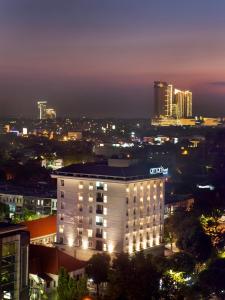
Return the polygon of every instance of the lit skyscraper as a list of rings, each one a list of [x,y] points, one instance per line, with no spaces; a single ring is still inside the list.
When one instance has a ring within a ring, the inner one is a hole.
[[[173,113],[173,117],[178,118],[187,118],[192,116],[192,93],[189,91],[184,91],[176,89],[174,91],[174,98]]]
[[[38,101],[37,103],[39,111],[39,119],[41,120],[46,119],[46,115],[47,101]]]
[[[167,83],[168,82],[155,81],[154,84],[154,113],[155,117],[168,117],[172,116],[172,112],[173,92],[173,86]]]
[[[163,119],[166,118],[172,118],[177,119],[184,118],[188,118],[192,116],[192,92],[185,90],[180,90],[173,87],[173,85],[166,83],[168,82],[154,81],[154,114],[155,118]]]
[[[47,101],[38,101],[37,104],[38,104],[39,114],[39,119],[42,120],[51,119],[55,119],[56,117],[56,113],[55,109],[51,108],[48,108],[47,105]]]
[[[191,117],[192,115],[192,92],[191,92],[187,90],[188,91],[183,92],[185,93],[185,113],[184,117]]]

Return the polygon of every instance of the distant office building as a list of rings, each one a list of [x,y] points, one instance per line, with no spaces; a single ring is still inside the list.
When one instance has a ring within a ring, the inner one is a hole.
[[[155,81],[154,84],[154,106],[155,114],[154,112],[155,117],[169,117],[172,115],[172,111],[173,91],[173,86],[167,83],[168,82]]]
[[[86,260],[97,251],[105,251],[109,253],[128,252],[130,254],[143,249],[158,249],[162,242],[164,219],[164,177],[168,171],[162,167],[155,168],[146,164],[142,164],[135,161],[112,159],[106,164],[93,163],[72,165],[56,171],[52,177],[57,179],[58,204],[57,215],[57,241],[64,248],[76,255],[78,259]]]
[[[42,120],[51,119],[55,119],[56,117],[56,113],[55,109],[51,108],[48,108],[47,105],[47,101],[38,101],[37,103],[39,111],[39,119]]]
[[[28,256],[29,238],[29,234],[26,230],[26,226],[4,223],[0,223],[0,299],[7,300],[5,299],[21,300],[25,300],[29,299],[28,266]]]
[[[38,101],[37,103],[39,111],[39,119],[42,120],[46,119],[46,115],[47,101]]]

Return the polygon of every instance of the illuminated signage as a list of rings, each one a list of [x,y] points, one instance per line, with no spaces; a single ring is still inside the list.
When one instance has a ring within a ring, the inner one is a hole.
[[[154,168],[150,168],[150,175],[162,174],[163,175],[168,175],[168,168],[164,168],[161,166],[162,167]]]

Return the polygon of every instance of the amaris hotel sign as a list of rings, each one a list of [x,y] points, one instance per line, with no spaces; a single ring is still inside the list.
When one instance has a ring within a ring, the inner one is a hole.
[[[168,168],[164,168],[163,166],[155,168],[150,168],[149,173],[150,171],[150,175],[158,175],[156,174],[168,175]]]

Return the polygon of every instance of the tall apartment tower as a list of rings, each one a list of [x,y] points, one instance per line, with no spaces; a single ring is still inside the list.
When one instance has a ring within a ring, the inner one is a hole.
[[[107,164],[90,163],[73,165],[57,170],[52,177],[57,179],[58,206],[57,211],[57,242],[67,251],[69,251],[79,259],[87,260],[96,252],[101,251],[112,253],[127,252],[131,254],[136,251],[144,249],[159,249],[161,245],[162,241],[164,221],[164,193],[165,177],[168,170],[161,167],[156,168],[142,163],[134,163],[124,160],[109,160]]]
[[[29,299],[28,264],[29,238],[29,234],[26,230],[26,226],[5,223],[1,222],[0,225],[0,299],[4,299],[25,300]]]
[[[155,117],[159,118],[160,117],[168,117],[172,116],[173,92],[173,86],[167,83],[168,82],[155,81],[154,84],[154,113]]]
[[[192,92],[191,92],[187,90],[185,91],[184,92],[185,96],[185,100],[184,117],[191,117],[192,115]]]
[[[39,119],[42,120],[46,119],[47,115],[46,117],[47,103],[47,101],[38,101],[37,103],[39,111]]]
[[[173,116],[176,118],[187,118],[192,116],[192,94],[190,91],[186,91],[175,89],[174,92],[174,103]]]

